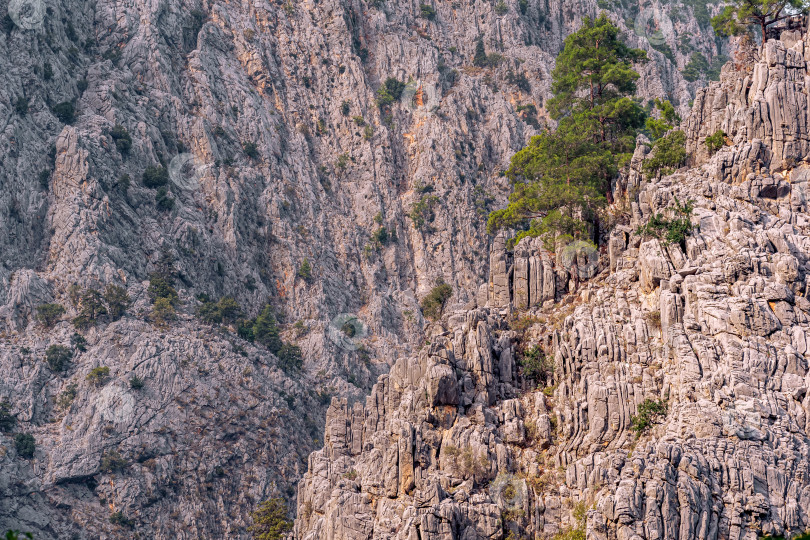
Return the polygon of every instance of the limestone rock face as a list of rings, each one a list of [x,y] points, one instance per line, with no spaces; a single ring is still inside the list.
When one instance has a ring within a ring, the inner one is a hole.
[[[534,305],[559,299],[586,277],[578,263],[575,281],[561,271],[566,267],[535,247],[520,256],[517,288],[504,250],[496,300],[488,291],[490,238],[485,234],[486,213],[504,203],[509,185],[500,172],[530,137],[552,123],[543,105],[549,95],[553,62],[567,35],[605,3],[596,0],[505,2],[429,2],[435,14],[415,3],[344,0],[257,2],[17,0],[0,4],[0,400],[8,400],[17,426],[0,436],[0,533],[10,528],[31,531],[38,540],[70,538],[248,539],[249,514],[260,501],[279,495],[294,503],[294,486],[306,469],[305,456],[323,445],[324,418],[332,396],[357,402],[398,358],[411,356],[430,331],[418,305],[440,277],[454,288],[450,307]],[[487,311],[455,346],[466,350],[404,371],[430,380],[419,399],[443,410],[514,399],[515,356],[501,338]],[[691,54],[676,47],[683,35],[709,59],[727,51],[686,8],[666,36],[673,59],[652,48],[643,31],[626,26],[634,11],[617,3],[609,10],[632,44],[647,49],[651,61],[640,67],[639,93],[647,99],[670,96],[682,112],[702,81],[687,83],[679,73]],[[251,344],[237,321],[213,327],[195,315],[203,298],[235,297],[246,319],[256,317],[268,302],[281,319],[282,338],[302,348],[302,370],[285,373],[267,347]],[[319,506],[336,537],[371,531],[368,492],[353,492]],[[134,302],[118,320],[106,315],[77,333],[70,321],[80,315],[79,293],[122,286]],[[154,324],[147,287],[151,274],[170,268],[179,297],[177,319],[164,328]],[[384,482],[387,498],[421,483],[421,457],[387,448],[380,476],[395,462],[402,474]],[[406,84],[401,96],[390,104],[378,103],[378,90],[390,77]],[[520,408],[504,409],[506,441],[521,440]],[[18,455],[12,437],[22,432],[34,435],[37,450],[30,461]],[[484,531],[497,531],[497,507],[486,502],[475,521]],[[60,304],[66,311],[48,328],[36,318],[42,304]],[[445,507],[424,522],[424,530],[442,531],[455,508]],[[54,370],[45,359],[51,346],[69,349],[62,370]],[[421,444],[418,430],[402,424],[397,445]],[[27,4],[42,20],[22,23],[11,5]],[[151,167],[165,168],[164,186],[149,185],[143,174]],[[441,485],[420,486],[425,501],[445,500]],[[493,66],[472,65],[479,36]],[[363,431],[346,434],[353,453],[364,451]],[[359,320],[357,335],[348,339],[340,331],[347,320]],[[95,383],[90,370],[107,367],[109,375]],[[458,358],[465,360],[466,377],[456,376]]]
[[[642,177],[640,168],[647,151],[637,152],[626,181],[625,222],[612,231],[596,273],[582,277],[530,240],[522,240],[510,254],[493,247],[491,272],[509,284],[508,294],[488,297],[489,307],[455,312],[433,330],[429,345],[417,355],[400,359],[390,373],[380,378],[364,405],[332,402],[324,448],[310,455],[309,469],[299,485],[295,538],[409,539],[534,538],[579,528],[589,540],[629,539],[745,539],[792,534],[810,529],[810,421],[809,303],[810,237],[805,191],[808,174],[804,113],[806,106],[804,39],[785,33],[782,40],[770,41],[751,72],[725,67],[723,81],[701,94],[687,123],[693,152],[718,125],[730,135],[727,147],[713,156],[698,156],[698,165],[655,181]],[[654,214],[671,212],[677,201],[690,203],[692,230],[680,244],[641,236],[635,232]],[[537,360],[535,345],[553,366],[553,379],[529,380],[526,362]],[[546,291],[546,263],[554,285]]]

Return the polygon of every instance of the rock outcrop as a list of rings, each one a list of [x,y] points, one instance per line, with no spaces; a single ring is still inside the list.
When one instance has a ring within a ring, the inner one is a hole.
[[[332,402],[324,448],[310,455],[309,470],[299,486],[296,539],[411,539],[536,538],[573,530],[591,540],[673,539],[755,539],[765,535],[786,536],[810,529],[810,406],[808,361],[810,238],[805,192],[810,167],[806,161],[806,38],[789,33],[768,43],[750,71],[726,66],[722,82],[701,93],[685,126],[696,166],[653,181],[640,174],[647,147],[640,145],[620,192],[629,197],[625,222],[614,228],[596,271],[571,288],[572,268],[562,268],[534,242],[523,239],[509,256],[498,239],[489,257],[492,262],[486,306],[450,314],[419,355],[402,359],[377,384],[364,405]],[[691,208],[691,230],[682,242],[669,243],[635,233],[653,215],[673,216],[678,203]],[[728,134],[727,146],[712,156],[699,150],[705,137],[720,127]],[[537,389],[527,375],[536,374],[542,353],[554,364],[553,382],[539,375]]]

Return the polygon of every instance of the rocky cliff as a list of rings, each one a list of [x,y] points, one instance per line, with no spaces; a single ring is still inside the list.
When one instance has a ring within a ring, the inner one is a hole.
[[[19,528],[42,538],[243,538],[256,502],[278,494],[292,499],[308,453],[322,445],[323,416],[331,395],[359,399],[396,358],[416,350],[426,333],[417,301],[441,278],[453,285],[457,307],[473,301],[487,275],[489,248],[483,225],[486,212],[504,199],[507,184],[499,174],[513,152],[547,122],[542,99],[548,95],[553,58],[582,17],[606,7],[627,32],[632,45],[646,47],[652,59],[641,68],[640,92],[647,98],[670,96],[682,109],[702,82],[686,82],[680,74],[693,50],[712,58],[723,52],[695,8],[683,5],[653,49],[645,25],[636,30],[633,18],[653,20],[622,2],[562,1],[396,3],[331,0],[295,2],[61,1],[14,0],[0,3],[0,231],[0,402],[7,401],[17,425],[0,435],[0,529]],[[273,354],[238,337],[235,327],[205,325],[196,315],[199,294],[235,297],[247,317],[255,317],[266,302],[284,316],[283,339],[302,346],[303,370],[285,373]],[[77,334],[70,321],[80,313],[75,296],[89,289],[103,291],[109,284],[124,288],[133,302],[121,319],[104,315]],[[177,320],[159,327],[153,324],[147,280],[169,262],[179,296]],[[376,93],[389,77],[406,84],[399,99],[379,107]],[[38,306],[57,303],[67,310],[48,328],[35,319]],[[355,315],[363,327],[353,340],[345,341],[333,330]],[[31,434],[37,447],[29,460],[18,454],[14,435]],[[70,355],[58,371],[44,359],[53,346]],[[474,64],[479,37],[486,56]],[[151,166],[167,172],[144,177]],[[306,259],[312,275],[299,271]]]
[[[640,143],[630,169],[619,182],[626,204],[617,203],[617,223],[597,266],[584,248],[566,259],[524,239],[511,255],[496,241],[491,254],[490,281],[481,287],[476,308],[452,313],[432,329],[428,343],[417,355],[401,359],[374,387],[365,404],[334,400],[329,410],[323,448],[309,456],[309,469],[299,486],[296,539],[455,539],[548,537],[602,539],[755,539],[764,535],[785,536],[810,529],[810,439],[808,379],[810,240],[805,194],[810,168],[806,161],[808,133],[807,37],[788,31],[768,44],[749,66],[727,64],[721,81],[700,92],[685,127],[693,165],[657,180],[643,177],[641,166],[650,149]],[[654,214],[673,219],[677,208],[691,207],[691,231],[682,242],[671,243],[638,233]],[[725,146],[710,156],[704,141],[720,127],[726,132]]]

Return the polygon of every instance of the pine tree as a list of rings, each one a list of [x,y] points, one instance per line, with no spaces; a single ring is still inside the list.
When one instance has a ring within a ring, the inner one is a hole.
[[[629,48],[621,41],[618,28],[603,14],[595,20],[586,18],[581,29],[567,38],[553,73],[552,89],[555,95],[548,103],[549,110],[559,123],[556,132],[534,136],[528,146],[514,155],[506,175],[514,186],[507,208],[493,212],[488,219],[487,229],[491,233],[506,227],[523,229],[516,239],[526,236],[542,236],[551,242],[559,236],[578,237],[585,234],[610,196],[610,182],[617,174],[620,166],[632,156],[637,130],[644,125],[645,112],[632,97],[639,74],[633,69],[633,63],[646,60],[644,51]]]
[[[748,32],[751,27],[759,28],[764,44],[767,40],[767,31],[768,27],[780,21],[795,15],[807,13],[810,8],[810,2],[806,0],[733,0],[716,16],[712,18],[711,23],[716,33],[725,36],[735,36]]]

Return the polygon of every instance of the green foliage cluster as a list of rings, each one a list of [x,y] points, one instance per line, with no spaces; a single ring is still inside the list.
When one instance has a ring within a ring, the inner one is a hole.
[[[5,432],[12,430],[15,426],[17,421],[16,416],[11,411],[11,403],[5,398],[0,404],[0,431]]]
[[[548,386],[552,381],[554,369],[553,359],[547,357],[539,346],[536,345],[524,351],[520,359],[520,365],[522,374],[524,378],[534,381],[537,385]]]
[[[724,64],[728,61],[728,57],[724,55],[717,55],[712,59],[711,64],[700,52],[693,52],[688,63],[682,71],[684,78],[690,82],[694,82],[704,75],[710,80],[719,80],[720,72]]]
[[[31,459],[34,455],[36,447],[36,442],[34,436],[28,433],[17,433],[14,437],[14,442],[16,450],[19,456],[25,459]]]
[[[658,213],[650,217],[648,223],[638,229],[636,233],[643,237],[651,237],[672,244],[684,244],[687,235],[692,231],[691,216],[693,209],[693,204],[691,200],[683,204],[675,198],[675,207],[671,210],[672,218],[666,218],[663,214]]]
[[[396,101],[399,100],[405,88],[405,83],[393,77],[388,77],[383,84],[377,91],[376,102],[382,108],[388,107]]]
[[[476,47],[473,59],[473,65],[480,68],[495,67],[503,61],[503,56],[496,53],[487,54],[485,48],[483,41],[483,37],[479,37],[476,43]]]
[[[710,155],[712,155],[721,149],[725,144],[725,140],[726,134],[722,129],[718,129],[715,133],[711,135],[706,137],[705,144],[707,147]]]
[[[723,36],[736,36],[750,32],[752,28],[757,28],[765,42],[768,38],[767,33],[768,27],[782,20],[797,14],[806,14],[810,8],[809,0],[731,0],[720,13],[711,19],[712,26],[717,34]]]
[[[620,38],[619,29],[603,14],[596,19],[585,18],[581,29],[566,38],[564,49],[559,56],[553,73],[552,90],[555,96],[547,102],[547,108],[559,125],[554,133],[547,132],[532,138],[528,146],[514,155],[506,175],[514,187],[507,208],[491,212],[486,228],[491,235],[501,228],[516,228],[521,230],[517,239],[527,236],[542,236],[550,245],[558,236],[579,237],[585,234],[606,203],[611,181],[618,173],[620,167],[629,160],[635,147],[635,137],[645,120],[645,111],[632,97],[639,75],[633,68],[633,63],[647,60],[644,51],[627,47]]]
[[[73,324],[77,329],[86,327],[96,323],[99,317],[107,314],[107,309],[104,303],[102,293],[93,288],[86,288],[79,298],[79,315],[72,320]]]
[[[286,373],[291,373],[300,370],[303,366],[303,357],[301,348],[296,345],[288,343],[284,343],[277,354],[279,361],[279,367]]]
[[[654,400],[647,398],[638,406],[638,415],[631,416],[631,428],[638,436],[649,429],[653,424],[658,422],[660,418],[666,414],[667,408],[667,403],[663,400]]]
[[[59,372],[65,369],[67,363],[71,360],[73,353],[70,348],[60,345],[51,345],[46,349],[45,356],[45,360],[52,371]]]
[[[47,303],[37,306],[37,313],[36,318],[41,322],[44,327],[49,328],[56,324],[65,312],[65,308],[61,305],[57,303]]]
[[[124,288],[109,283],[103,293],[91,287],[82,291],[80,286],[74,285],[71,289],[71,294],[78,309],[79,313],[72,321],[73,325],[78,329],[87,327],[96,323],[100,317],[107,315],[113,320],[118,320],[124,315],[132,301]]]
[[[665,175],[670,174],[675,169],[684,163],[686,159],[686,137],[683,131],[673,131],[659,139],[654,144],[650,156],[644,162],[642,168],[645,174],[652,175]]]
[[[91,370],[86,377],[87,381],[94,386],[102,386],[106,381],[109,375],[110,371],[109,367],[105,366],[99,366],[101,367],[96,367]]]
[[[14,108],[16,113],[21,117],[25,117],[29,109],[29,104],[30,102],[28,98],[23,96],[19,98],[15,101]]]
[[[122,156],[128,155],[132,145],[132,138],[126,129],[121,124],[116,124],[111,132],[111,137],[113,138],[116,148]]]
[[[154,323],[159,327],[165,327],[172,321],[176,319],[176,306],[179,302],[179,295],[172,285],[171,275],[171,271],[167,270],[163,270],[150,275],[150,282],[147,293],[153,305],[151,316]]]
[[[302,262],[296,274],[307,283],[311,283],[313,279],[312,271],[312,267],[309,261],[305,258]]]
[[[146,187],[154,189],[167,184],[169,180],[168,170],[161,166],[150,166],[145,169],[142,178],[143,182]]]
[[[142,379],[136,375],[134,375],[130,378],[129,382],[130,388],[134,390],[139,390],[143,388],[144,387],[144,383],[143,379]]]
[[[344,100],[341,104],[340,110],[342,115],[344,116],[348,116],[350,112],[351,104],[352,102],[349,100]]]
[[[453,288],[442,280],[439,280],[435,287],[424,297],[421,303],[421,308],[424,316],[432,320],[438,320],[441,316],[445,305],[453,293]]]
[[[225,296],[221,298],[216,302],[210,300],[207,295],[200,295],[201,304],[196,311],[197,316],[206,323],[210,324],[233,323],[237,321],[242,314],[242,309],[238,302],[231,296]]]
[[[251,159],[255,159],[259,157],[258,147],[256,143],[247,141],[242,143],[244,153],[247,157]]]
[[[573,516],[576,522],[575,526],[562,530],[553,536],[551,540],[585,540],[586,536],[586,525],[587,509],[584,502],[580,502],[574,507]]]
[[[129,518],[120,511],[115,511],[117,512],[112,513],[109,519],[111,524],[117,525],[128,528],[132,528],[135,524],[134,520]]]
[[[64,124],[72,124],[75,119],[75,105],[71,102],[62,102],[53,106],[52,109],[53,114]]]
[[[413,222],[416,229],[422,231],[429,231],[431,223],[435,217],[435,206],[439,203],[439,199],[436,195],[423,194],[418,201],[412,204],[408,215]]]
[[[33,536],[30,532],[22,533],[16,530],[8,530],[4,537],[5,540],[22,540],[24,539],[33,540]],[[6,17],[10,18],[7,14]]]
[[[261,502],[256,511],[251,514],[254,524],[250,526],[249,531],[253,536],[254,540],[281,540],[286,537],[287,533],[292,530],[293,522],[288,519],[286,502],[281,498],[274,498]]]
[[[75,399],[78,394],[78,386],[74,383],[70,383],[64,391],[60,393],[57,399],[57,404],[60,409],[67,409],[72,403]]]
[[[111,284],[108,284],[104,293],[104,299],[107,304],[107,311],[109,315],[113,320],[117,320],[121,318],[131,304],[131,300],[125,288]]]
[[[661,100],[657,98],[654,101],[655,108],[659,111],[659,118],[651,116],[646,119],[645,128],[653,140],[659,139],[668,131],[680,123],[681,119],[675,110],[673,105],[667,100]]]
[[[120,454],[118,451],[112,450],[103,454],[100,463],[100,471],[106,473],[113,473],[122,470],[127,467],[128,463]]]
[[[175,198],[170,195],[167,186],[160,186],[157,190],[155,196],[155,201],[158,208],[163,211],[171,211],[174,207],[176,202]]]
[[[432,6],[428,4],[422,3],[420,6],[420,17],[430,20],[434,20],[436,16],[436,10]]]

